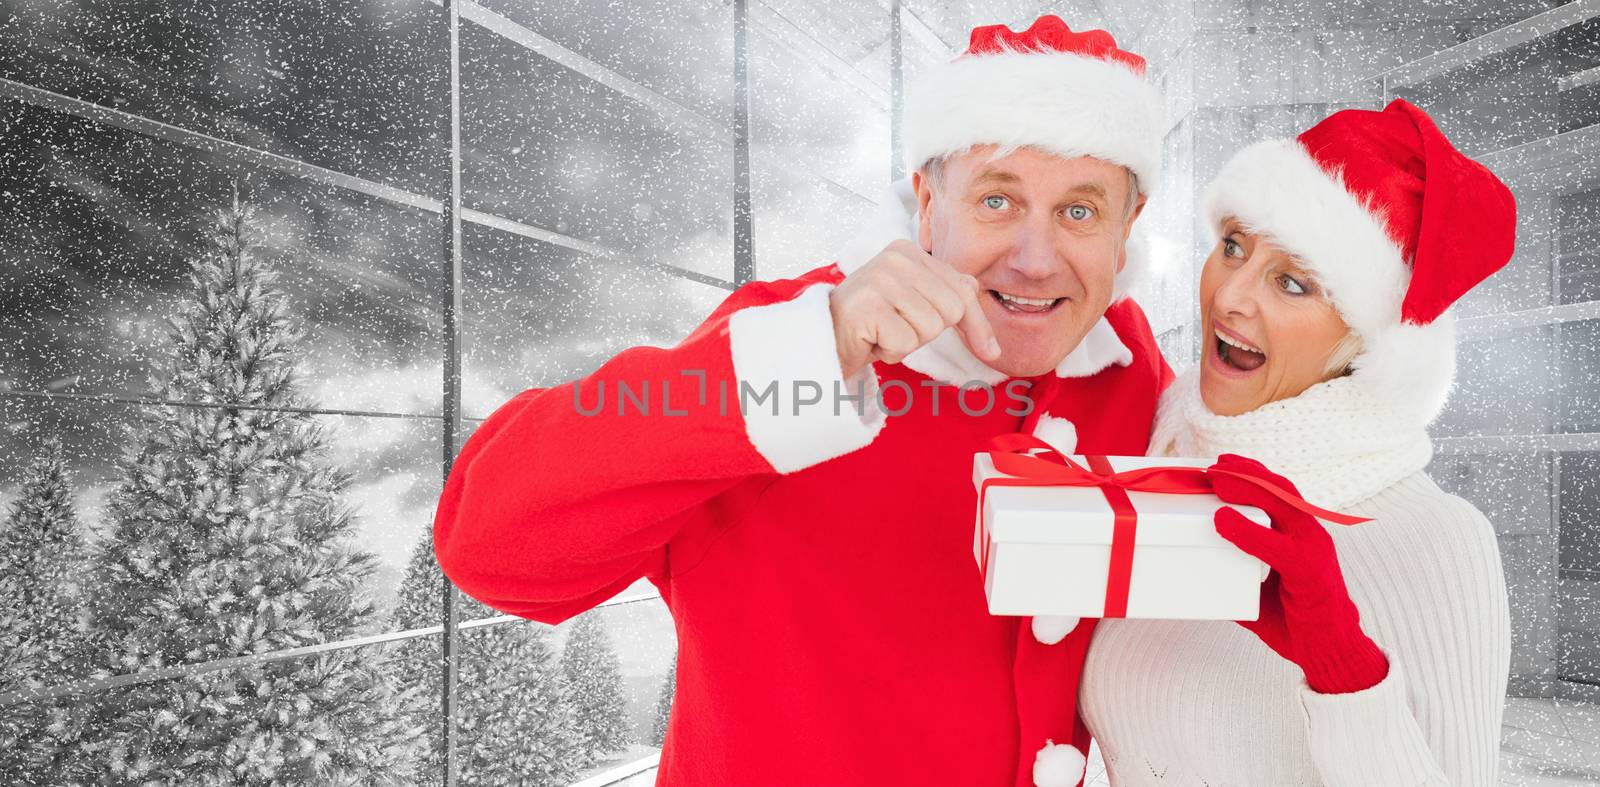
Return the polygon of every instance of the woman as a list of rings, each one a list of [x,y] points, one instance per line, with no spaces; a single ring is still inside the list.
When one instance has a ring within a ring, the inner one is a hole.
[[[1228,161],[1207,193],[1207,215],[1219,237],[1200,278],[1204,358],[1164,395],[1150,453],[1179,456],[1221,456],[1219,466],[1265,474],[1248,456],[1285,475],[1309,501],[1374,520],[1354,527],[1321,524],[1237,482],[1218,478],[1218,494],[1229,502],[1261,505],[1274,519],[1269,531],[1225,509],[1217,516],[1217,532],[1271,566],[1259,620],[1236,625],[1192,621],[1108,620],[1099,623],[1084,669],[1079,711],[1101,747],[1112,785],[1490,785],[1495,781],[1500,724],[1509,663],[1509,624],[1505,585],[1492,525],[1471,505],[1440,490],[1423,471],[1433,453],[1425,428],[1441,409],[1454,373],[1454,336],[1448,306],[1510,258],[1516,216],[1510,192],[1489,171],[1458,153],[1420,109],[1398,100],[1381,112],[1350,110],[1335,114],[1295,139],[1254,144]]]

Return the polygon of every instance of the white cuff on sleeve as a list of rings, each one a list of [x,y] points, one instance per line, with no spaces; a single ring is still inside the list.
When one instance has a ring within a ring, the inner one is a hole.
[[[729,320],[730,352],[740,387],[737,398],[741,405],[748,438],[759,453],[780,473],[793,472],[854,451],[871,443],[885,423],[885,416],[878,404],[878,379],[870,362],[848,380],[842,378],[829,302],[832,285],[817,283],[792,300],[747,308],[734,313]]]
[[[1442,784],[1443,773],[1417,722],[1408,701],[1404,677],[1398,661],[1388,652],[1389,672],[1381,682],[1366,690],[1340,694],[1322,694],[1301,682],[1300,694],[1307,725],[1311,754],[1324,783],[1330,787],[1385,785],[1405,786]]]

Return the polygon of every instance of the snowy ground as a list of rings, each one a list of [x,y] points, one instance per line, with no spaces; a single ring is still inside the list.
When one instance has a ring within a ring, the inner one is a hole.
[[[1501,787],[1559,787],[1600,784],[1600,705],[1546,699],[1512,698],[1508,700],[1502,740]]]
[[[1500,787],[1571,787],[1600,784],[1600,722],[1600,705],[1560,700],[1525,698],[1509,698],[1502,733]],[[1109,787],[1104,765],[1097,749],[1091,749],[1085,787]]]
[[[578,774],[576,780],[580,782],[603,772],[657,753],[658,749],[640,744],[634,744],[627,749],[598,763]],[[656,770],[652,768],[632,777],[626,778],[621,781],[608,783],[613,787],[653,784]]]
[[[1510,698],[1507,705],[1502,741],[1500,787],[1573,787],[1600,783],[1600,727],[1600,705],[1548,699]],[[1091,748],[1085,787],[1109,787],[1104,765],[1097,748]],[[585,774],[595,773],[653,752],[646,747],[635,747]],[[654,770],[614,783],[612,787],[646,787],[654,782]]]

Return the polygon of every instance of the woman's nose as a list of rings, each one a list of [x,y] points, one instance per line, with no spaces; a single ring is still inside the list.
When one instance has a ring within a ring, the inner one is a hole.
[[[1248,264],[1227,273],[1225,278],[1218,287],[1213,296],[1213,310],[1221,313],[1242,316],[1252,316],[1256,310],[1259,288],[1255,285],[1256,277],[1252,272],[1252,267]]]

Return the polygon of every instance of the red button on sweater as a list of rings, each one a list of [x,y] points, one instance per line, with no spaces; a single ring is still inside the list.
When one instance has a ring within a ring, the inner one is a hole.
[[[831,394],[795,415],[792,379],[838,380],[825,292],[843,276],[829,265],[791,280],[751,283],[731,295],[698,329],[674,348],[630,348],[578,382],[523,392],[496,410],[466,442],[445,485],[435,518],[435,548],[443,570],[465,593],[505,612],[554,624],[582,612],[645,576],[659,588],[675,621],[680,650],[676,694],[657,783],[674,785],[1027,785],[1035,750],[1073,726],[1077,676],[1092,620],[1055,646],[1037,644],[1019,619],[989,616],[972,552],[974,496],[971,459],[990,437],[1025,426],[1001,386],[987,414],[969,415],[958,406],[959,394],[979,413],[986,395],[941,385],[905,365],[876,364],[887,409],[905,414],[875,421],[852,412],[848,401],[834,417]],[[1044,411],[1075,424],[1080,453],[1143,454],[1159,392],[1172,377],[1136,304],[1121,300],[1105,316],[1133,360],[1081,377],[1049,377]],[[770,400],[741,415],[736,404],[740,379],[759,392],[770,380],[781,374],[777,415]],[[648,385],[649,416],[616,394],[619,381],[637,394]],[[1073,742],[1086,749],[1088,739],[1077,724]],[[727,391],[727,411],[719,413],[719,388]]]

